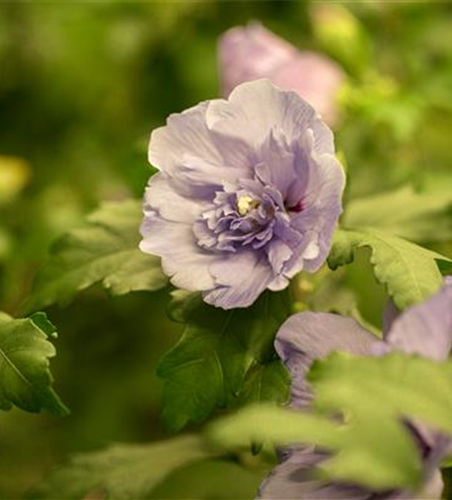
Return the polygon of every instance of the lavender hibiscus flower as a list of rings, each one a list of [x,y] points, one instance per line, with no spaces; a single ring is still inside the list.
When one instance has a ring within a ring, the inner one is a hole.
[[[235,89],[227,100],[218,99],[205,102],[168,118],[167,125],[154,131],[150,140],[149,159],[160,171],[150,179],[145,195],[141,250],[161,257],[163,269],[175,286],[192,291],[202,291],[206,302],[225,309],[250,306],[264,289],[280,290],[286,287],[293,276],[302,270],[314,272],[323,264],[330,249],[332,233],[341,212],[341,197],[344,185],[343,170],[335,157],[332,133],[311,106],[294,93],[280,90],[264,80],[243,84]]]
[[[415,306],[399,316],[390,314],[387,318],[383,342],[360,326],[352,319],[331,314],[306,312],[294,315],[282,325],[275,342],[276,349],[292,376],[292,394],[291,405],[296,408],[306,409],[310,406],[312,395],[305,377],[313,361],[324,357],[336,350],[349,352],[358,355],[382,355],[394,349],[439,361],[447,359],[451,347],[452,333],[452,278],[448,278],[443,289],[423,304]],[[312,478],[312,470],[328,455],[312,447],[296,447],[286,449],[282,455],[284,460],[271,474],[261,486],[259,499],[321,499],[372,500],[411,499],[416,497],[412,492],[399,490],[380,492],[371,491],[360,486],[320,481]],[[443,485],[439,468],[440,462],[444,456],[452,451],[452,440],[416,421],[406,424],[419,448],[423,463],[424,487],[418,498],[427,499],[440,498]]]
[[[244,82],[266,77],[273,83],[283,89],[295,91],[318,111],[326,122],[332,125],[337,121],[338,114],[337,103],[337,94],[345,80],[345,75],[341,68],[336,63],[322,55],[308,51],[300,51],[283,39],[274,34],[257,22],[254,22],[245,27],[233,27],[223,34],[219,41],[219,65],[224,95],[228,96],[235,86]]]

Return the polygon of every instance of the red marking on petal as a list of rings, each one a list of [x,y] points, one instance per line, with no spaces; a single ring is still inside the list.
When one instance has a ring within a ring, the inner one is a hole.
[[[304,208],[303,200],[299,200],[296,204],[290,207],[286,207],[288,211],[297,212],[297,213],[301,212]]]

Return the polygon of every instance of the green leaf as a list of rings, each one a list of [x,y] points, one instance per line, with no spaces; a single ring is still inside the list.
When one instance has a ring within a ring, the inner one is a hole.
[[[269,440],[278,445],[313,444],[332,453],[331,458],[319,464],[323,476],[329,480],[350,481],[376,489],[408,488],[413,491],[422,487],[422,471],[419,452],[411,433],[404,423],[406,417],[424,423],[452,437],[452,361],[438,362],[428,359],[396,353],[380,357],[357,357],[342,353],[336,353],[324,360],[315,362],[308,375],[315,397],[310,412],[295,412],[291,410],[265,406],[249,407],[234,415],[222,419],[210,425],[206,435],[218,446],[229,449],[249,446],[250,442]],[[345,420],[339,421],[336,415],[343,415]]]
[[[351,412],[357,414],[362,411],[373,412],[380,408],[379,412],[383,412],[388,416],[398,417],[402,415],[419,418],[452,436],[452,362],[436,362],[423,358],[418,358],[399,353],[393,353],[387,356],[375,358],[361,358],[343,354],[332,355],[326,360],[316,362],[309,377],[315,387],[317,396],[315,404],[317,408],[335,411],[339,408],[346,408]],[[355,384],[356,379],[361,383]]]
[[[410,186],[405,186],[397,190],[350,201],[343,219],[343,226],[349,228],[355,228],[364,227],[380,229],[390,234],[418,242],[427,241],[448,241],[452,239],[452,192],[431,189],[425,192],[417,192]]]
[[[409,306],[423,301],[437,291],[442,286],[442,278],[438,264],[449,267],[452,261],[444,256],[397,237],[372,229],[364,229],[360,230],[340,230],[335,233],[333,244],[328,260],[329,266],[333,269],[352,262],[355,250],[364,247],[371,248],[371,261],[376,279],[386,286],[389,294],[393,299],[398,308],[402,310]]]
[[[407,487],[416,485],[419,479],[419,461],[414,443],[396,420],[381,420],[378,412],[371,414],[361,414],[345,424],[319,414],[296,412],[286,409],[262,405],[246,408],[236,414],[222,419],[210,425],[207,430],[207,437],[218,446],[225,449],[248,447],[251,442],[262,442],[269,441],[279,446],[297,443],[318,445],[323,449],[333,452],[332,458],[318,465],[320,474],[329,480],[362,482],[374,488],[397,487]]]
[[[141,215],[140,202],[133,200],[128,200],[123,202],[107,203],[89,217],[83,227],[74,229],[53,246],[49,260],[37,277],[27,309],[32,311],[55,303],[66,304],[79,292],[99,282],[115,296],[135,291],[154,291],[166,286],[167,280],[160,267],[160,261],[157,257],[145,254],[138,249]]]
[[[186,435],[169,440],[143,445],[133,445],[119,444],[98,452],[74,455],[66,465],[54,470],[30,496],[36,499],[48,499],[63,498],[67,500],[86,498],[100,498],[129,500],[148,498],[154,488],[164,480],[166,476],[180,467],[189,463],[213,456],[213,453],[204,448],[199,437],[192,435]]]
[[[56,334],[53,326],[41,312],[28,319],[14,319],[1,312],[0,317],[0,410],[10,410],[14,405],[26,411],[35,412],[46,410],[58,415],[68,415],[68,410],[60,400],[52,388],[52,378],[49,368],[49,358],[55,356],[56,352],[54,346],[47,340],[49,336]]]
[[[178,292],[172,310],[172,316],[187,323],[182,337],[173,349],[164,355],[158,367],[158,373],[165,381],[163,418],[169,427],[174,430],[182,428],[188,421],[201,422],[216,408],[232,407],[252,401],[261,400],[272,400],[284,403],[288,396],[289,379],[286,371],[276,357],[273,346],[274,337],[280,325],[289,314],[290,301],[286,292],[278,293],[265,292],[251,308],[226,311],[205,304],[199,296]]]
[[[222,500],[241,499],[239,500],[254,499],[260,485],[264,479],[266,470],[261,468],[253,469],[246,468],[232,461],[210,459],[193,463],[178,469],[171,474],[154,489],[148,498],[159,500],[168,499],[178,500],[183,499],[212,500],[210,499]]]

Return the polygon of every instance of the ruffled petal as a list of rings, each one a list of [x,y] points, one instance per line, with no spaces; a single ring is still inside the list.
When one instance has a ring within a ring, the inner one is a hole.
[[[292,398],[291,403],[293,407],[304,408],[310,405],[312,397],[308,382],[305,377],[314,360],[322,359],[335,350],[348,352],[358,355],[367,355],[372,354],[372,349],[375,344],[382,344],[377,338],[363,328],[353,319],[327,313],[302,312],[291,316],[281,327],[276,337],[275,344],[276,351],[292,375],[292,385],[291,390]]]
[[[208,130],[207,111],[227,101],[213,100],[201,103],[180,113],[170,115],[165,126],[152,131],[149,147],[149,160],[151,164],[163,171],[176,178],[180,176],[182,181],[186,177],[191,175],[197,183],[221,185],[222,180],[235,180],[240,177],[246,177],[246,173],[251,170],[252,166],[253,151],[252,147],[244,143],[239,136],[232,138],[218,138]],[[233,170],[238,168],[242,171]]]
[[[161,171],[151,178],[145,192],[145,211],[150,210],[158,213],[161,217],[170,221],[180,222],[193,223],[206,207],[206,203],[187,197],[180,193],[175,184],[171,183],[171,178]],[[157,234],[153,237],[159,237]]]
[[[316,466],[325,458],[325,454],[320,453],[308,448],[302,451],[294,453],[289,459],[273,469],[271,473],[261,485],[257,498],[263,500],[281,500],[285,499],[296,500],[369,500],[374,499],[373,492],[357,486],[328,482],[320,480],[316,477],[315,470]],[[384,500],[395,497],[383,496],[377,498]]]
[[[262,79],[246,83],[236,87],[229,97],[229,102],[241,110],[243,118],[248,125],[250,132],[255,143],[262,144],[274,127],[282,129],[289,144],[301,136],[304,130],[311,128],[316,121],[321,120],[311,105],[294,92],[282,90],[272,85],[269,80]]]
[[[206,101],[199,104],[180,113],[173,114],[168,117],[166,126],[158,128],[152,132],[149,147],[149,162],[156,167],[172,175],[175,168],[180,165],[182,159],[188,154],[203,159],[214,165],[221,165],[221,158],[211,141],[205,125],[205,114],[208,104]]]
[[[168,221],[154,214],[148,212],[141,226],[142,241],[140,243],[140,248],[143,252],[153,254],[162,257],[162,267],[165,273],[171,277],[171,282],[176,286],[186,290],[195,291],[202,289],[209,289],[215,286],[214,280],[209,272],[209,266],[217,256],[203,251],[195,242],[190,224]]]
[[[204,294],[204,300],[208,303],[227,309],[250,306],[267,287],[273,278],[272,272],[265,259],[261,258],[252,251],[244,251],[237,254],[231,254],[226,258],[216,261],[210,266],[209,270],[215,281],[215,289],[209,291]]]
[[[416,354],[439,361],[447,360],[451,348],[452,336],[452,285],[446,281],[446,285],[428,300],[409,309],[394,320],[389,332],[386,337],[386,341],[396,349],[403,351],[409,354]]]

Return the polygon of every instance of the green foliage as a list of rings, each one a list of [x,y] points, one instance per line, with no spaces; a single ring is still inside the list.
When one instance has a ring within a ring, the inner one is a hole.
[[[10,410],[14,405],[26,411],[35,412],[45,410],[58,415],[65,415],[69,412],[52,388],[52,378],[49,368],[49,358],[55,356],[56,352],[54,346],[47,340],[49,336],[55,336],[55,329],[42,313],[38,313],[30,318],[26,319],[14,319],[3,313],[0,313],[0,410]]]
[[[379,229],[393,235],[419,242],[428,241],[448,241],[452,239],[452,191],[438,189],[431,189],[424,192],[417,192],[409,185],[396,190],[375,195],[351,200],[348,205],[342,222],[346,228],[357,228],[362,227]]]
[[[375,358],[356,358],[342,354],[331,355],[329,359],[315,362],[309,377],[316,390],[315,407],[322,410],[345,409],[353,414],[378,412],[389,417],[407,415],[418,418],[451,435],[452,435],[452,362],[436,362],[423,358],[410,356],[400,353],[394,353],[386,356]],[[361,381],[357,385],[356,380]]]
[[[305,413],[263,406],[245,409],[233,416],[229,416],[211,425],[207,435],[218,445],[228,448],[249,445],[250,442],[268,440],[280,445],[299,443],[314,444],[333,452],[333,458],[320,465],[323,474],[329,479],[358,482],[367,486],[380,489],[399,487],[417,489],[421,483],[421,471],[418,452],[400,417],[405,416],[419,419],[452,436],[452,362],[441,363],[397,353],[375,358],[353,357],[347,354],[334,354],[327,359],[316,362],[309,375],[316,397],[313,406],[313,412]],[[329,417],[339,413],[346,415],[345,424]]]
[[[73,456],[68,464],[52,472],[32,494],[32,498],[41,499],[63,498],[68,500],[100,496],[100,498],[129,500],[148,498],[154,488],[170,473],[182,466],[195,461],[212,456],[211,452],[203,448],[200,438],[193,435],[186,435],[171,440],[153,443],[149,445],[115,445],[108,449],[93,453],[82,454]]]
[[[340,230],[335,233],[332,249],[328,259],[329,266],[333,269],[353,261],[355,249],[366,247],[371,249],[371,261],[376,279],[386,286],[389,294],[393,299],[398,308],[402,310],[411,305],[421,302],[426,299],[439,289],[442,283],[442,277],[438,265],[438,261],[445,270],[451,268],[452,261],[446,257],[402,239],[373,229],[364,229],[360,230]]]
[[[76,455],[72,457],[67,464],[61,466],[50,473],[38,487],[34,489],[29,497],[35,499],[46,499],[63,498],[67,500],[86,498],[119,499],[123,500],[148,499],[223,499],[228,500],[232,498],[253,499],[268,467],[264,463],[254,461],[247,466],[219,455],[218,451],[206,448],[200,436],[186,435],[177,438],[144,445],[116,445],[101,451]]]
[[[265,476],[262,467],[246,468],[233,461],[209,459],[193,463],[178,469],[168,476],[154,489],[148,498],[157,500],[170,499],[177,500],[184,499],[211,500],[209,499],[223,500],[238,499],[243,500],[254,499],[259,487]]]
[[[182,337],[173,349],[164,355],[158,367],[158,373],[165,381],[165,387],[163,417],[169,427],[174,430],[182,428],[188,421],[201,422],[216,408],[232,407],[254,401],[270,401],[284,402],[288,396],[289,379],[284,367],[275,357],[273,340],[278,328],[288,315],[290,305],[287,293],[277,293],[265,292],[251,308],[227,311],[209,306],[197,295],[190,294],[184,299],[185,293],[177,292],[172,315],[187,324]]]
[[[106,203],[89,217],[83,227],[73,230],[54,245],[49,261],[37,276],[31,298],[27,305],[28,310],[46,307],[54,303],[66,304],[79,292],[99,282],[115,296],[141,290],[154,291],[166,286],[167,279],[161,270],[159,258],[141,252],[138,248],[139,236],[138,230],[141,219],[140,202],[132,200],[122,202]]]
[[[211,424],[207,436],[218,446],[225,448],[247,447],[252,442],[270,441],[276,445],[287,445],[295,443],[315,444],[334,453],[331,459],[318,465],[321,476],[329,480],[350,481],[366,484],[377,489],[389,487],[409,487],[417,484],[419,480],[419,462],[414,444],[400,425],[394,420],[379,420],[381,413],[368,414],[362,413],[345,425],[318,414],[298,413],[282,408],[258,406],[244,409],[237,414]]]

